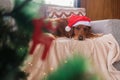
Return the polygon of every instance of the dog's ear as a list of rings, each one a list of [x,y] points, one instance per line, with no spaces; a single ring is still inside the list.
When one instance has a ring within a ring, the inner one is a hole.
[[[71,30],[68,32],[64,31],[66,32],[65,36],[69,38],[73,37],[74,33],[73,31],[74,31],[72,27]]]
[[[90,34],[92,32],[91,27],[92,26],[87,26],[87,33]]]

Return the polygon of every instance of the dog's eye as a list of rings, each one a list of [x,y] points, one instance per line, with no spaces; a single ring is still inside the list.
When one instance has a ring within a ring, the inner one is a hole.
[[[84,31],[88,30],[86,29],[88,28],[84,28]]]

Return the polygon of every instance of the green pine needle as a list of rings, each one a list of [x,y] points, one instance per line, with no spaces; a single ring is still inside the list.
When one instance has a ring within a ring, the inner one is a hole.
[[[15,19],[19,27],[21,27],[27,32],[28,32],[30,35],[33,30],[32,20],[36,18],[40,18],[42,16],[38,13],[40,13],[40,7],[45,3],[39,3],[35,2],[32,0],[28,1],[30,2],[25,3],[24,7],[23,5],[22,8],[18,9],[18,7],[22,5],[26,0],[15,0],[14,4],[15,2],[15,7],[14,7],[12,15]]]
[[[89,65],[87,59],[82,56],[79,56],[77,55],[72,58],[69,58],[67,61],[67,63],[64,63],[59,66],[58,69],[51,73],[47,76],[46,80],[99,80],[98,75],[94,74],[89,71],[90,66]]]

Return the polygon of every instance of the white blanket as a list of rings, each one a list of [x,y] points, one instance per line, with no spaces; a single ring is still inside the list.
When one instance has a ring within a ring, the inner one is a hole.
[[[115,62],[120,60],[120,49],[118,44],[114,38],[111,34],[107,34],[109,35],[104,35],[104,36],[92,39],[87,39],[83,41],[81,41],[70,39],[63,37],[59,38],[54,41],[52,45],[49,53],[45,61],[41,61],[40,57],[41,55],[42,49],[43,51],[43,46],[39,45],[36,49],[32,57],[33,58],[30,63],[26,65],[25,71],[30,73],[28,80],[41,80],[41,78],[50,72],[58,67],[58,63],[59,64],[65,61],[66,58],[72,56],[75,52],[79,52],[79,54],[81,54],[85,56],[89,59],[92,60],[98,70],[100,70],[103,75],[105,79],[106,80],[120,80],[120,71],[114,68],[112,64]]]

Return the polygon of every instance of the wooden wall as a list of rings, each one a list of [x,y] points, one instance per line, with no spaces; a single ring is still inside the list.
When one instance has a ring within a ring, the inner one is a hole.
[[[88,17],[89,17],[93,20],[109,19],[120,19],[120,0],[79,0],[82,2],[80,4],[82,5],[80,6],[86,8],[86,12]]]

